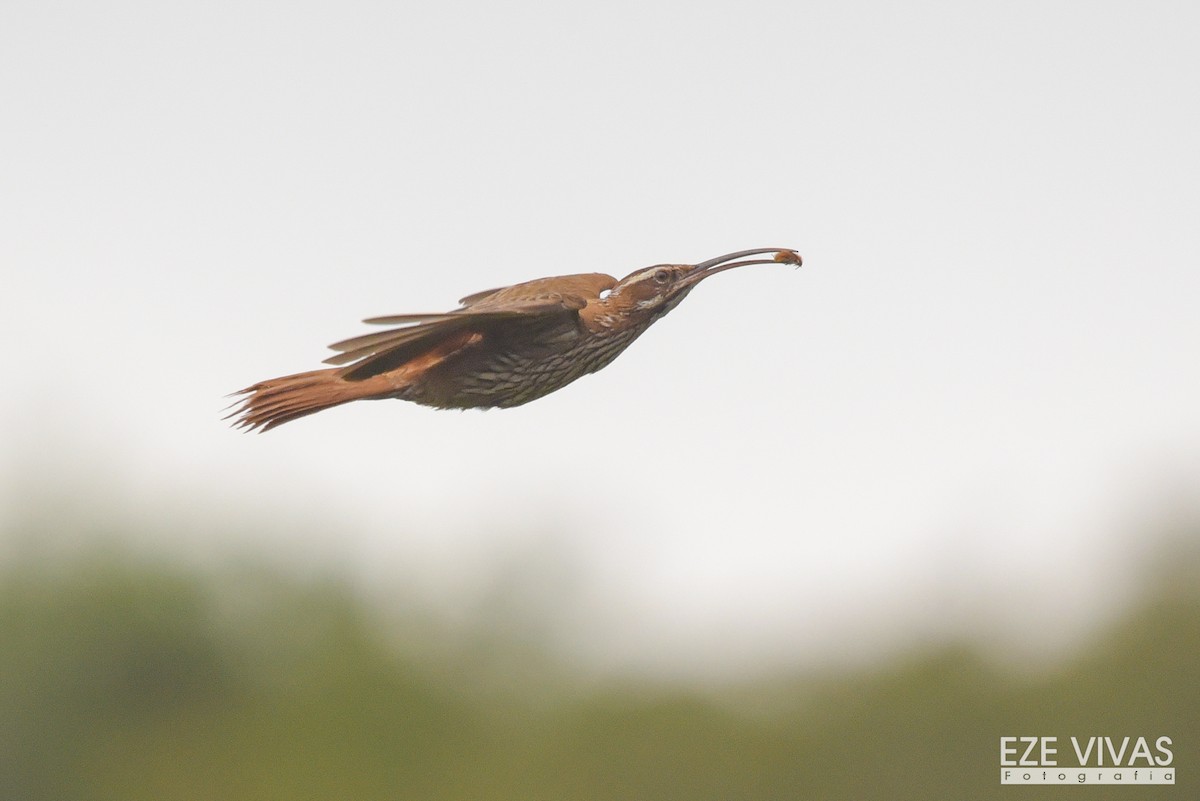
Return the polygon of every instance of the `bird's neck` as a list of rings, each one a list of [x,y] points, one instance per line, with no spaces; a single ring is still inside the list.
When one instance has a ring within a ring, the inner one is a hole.
[[[612,335],[635,327],[643,328],[649,325],[653,319],[647,312],[627,302],[617,294],[613,293],[600,298],[590,300],[585,308],[580,311],[580,318],[591,333],[599,335]]]

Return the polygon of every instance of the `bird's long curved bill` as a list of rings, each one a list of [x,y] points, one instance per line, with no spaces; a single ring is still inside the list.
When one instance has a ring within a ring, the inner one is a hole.
[[[763,248],[734,252],[698,263],[687,273],[683,280],[689,284],[694,284],[707,277],[723,271],[739,267],[760,264],[784,263],[799,266],[803,263],[800,256],[795,250],[784,248]],[[773,259],[749,259],[745,257],[774,253]]]

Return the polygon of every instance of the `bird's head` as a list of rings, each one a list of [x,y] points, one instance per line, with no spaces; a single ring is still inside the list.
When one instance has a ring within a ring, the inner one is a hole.
[[[603,301],[609,310],[629,319],[641,318],[652,322],[675,308],[697,284],[706,278],[720,272],[738,267],[758,264],[785,263],[800,266],[802,262],[799,254],[790,249],[766,248],[734,252],[696,264],[671,264],[657,265],[639,270],[620,280]],[[765,254],[775,254],[772,258],[751,258]]]

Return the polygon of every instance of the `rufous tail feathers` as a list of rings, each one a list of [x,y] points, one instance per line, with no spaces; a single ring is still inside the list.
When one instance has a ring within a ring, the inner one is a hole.
[[[386,397],[395,391],[395,387],[380,376],[360,381],[349,381],[341,377],[342,370],[335,368],[300,373],[259,382],[233,394],[242,397],[227,417],[238,417],[233,425],[248,431],[267,431],[279,425],[322,410],[360,399]]]

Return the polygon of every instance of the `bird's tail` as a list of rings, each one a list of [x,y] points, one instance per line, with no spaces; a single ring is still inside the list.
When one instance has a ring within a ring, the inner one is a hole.
[[[240,397],[227,417],[237,417],[234,425],[248,431],[267,431],[279,425],[322,410],[360,399],[385,397],[395,392],[395,387],[380,380],[381,376],[361,381],[350,381],[341,377],[342,370],[336,368],[311,371],[262,381],[233,394]]]

